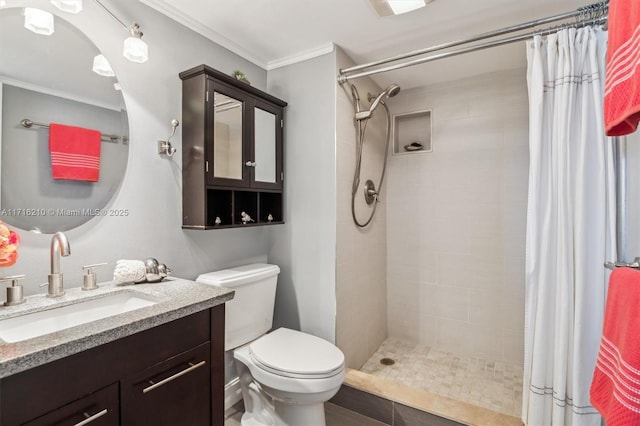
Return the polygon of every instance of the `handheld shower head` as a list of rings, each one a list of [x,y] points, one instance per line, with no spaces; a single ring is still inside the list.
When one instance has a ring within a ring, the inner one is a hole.
[[[400,91],[400,87],[396,84],[391,84],[384,90],[374,98],[371,96],[369,96],[369,101],[373,100],[371,103],[368,111],[363,111],[356,114],[356,120],[362,120],[370,118],[375,109],[379,106],[380,102],[382,102],[383,98],[388,98],[396,96]]]

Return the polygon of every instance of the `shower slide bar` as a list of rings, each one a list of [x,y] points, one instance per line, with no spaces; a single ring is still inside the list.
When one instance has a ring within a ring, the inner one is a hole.
[[[640,269],[640,257],[635,257],[634,261],[629,263],[623,260],[627,258],[627,158],[627,142],[626,137],[612,137],[611,140],[615,156],[615,160],[616,216],[616,243],[617,261],[614,262],[608,261],[604,263],[604,267],[612,270],[618,267],[628,267],[636,269]]]
[[[110,134],[100,134],[103,141],[111,142],[116,143],[121,140],[122,140],[125,145],[128,141],[128,138],[125,136],[122,137],[118,135]],[[29,119],[25,118],[26,119],[21,120],[20,124],[25,128],[31,128],[34,126],[45,128],[49,128],[50,126],[44,123],[35,122]]]
[[[409,58],[466,44],[532,28],[553,22],[565,20],[576,17],[575,25],[580,26],[605,23],[608,11],[608,0],[579,8],[574,11],[564,13],[484,33],[465,39],[442,44],[402,54],[356,66],[345,68],[339,70],[338,82],[342,84],[349,80],[394,70],[472,52],[503,45],[528,39],[535,35],[546,33],[553,30],[559,29],[570,24],[538,30],[525,34],[480,44],[443,53],[420,58],[366,71],[360,71],[373,67]],[[362,72],[352,73],[356,71]]]

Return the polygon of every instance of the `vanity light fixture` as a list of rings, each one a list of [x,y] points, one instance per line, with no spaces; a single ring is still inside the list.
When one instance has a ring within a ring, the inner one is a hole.
[[[146,62],[148,59],[148,48],[146,43],[141,40],[143,33],[139,29],[139,25],[134,22],[129,29],[130,33],[130,37],[126,38],[124,42],[123,55],[129,60],[133,62],[142,63]]]
[[[378,15],[382,17],[392,15],[397,15],[413,11],[421,8],[434,0],[370,0],[371,3]]]
[[[101,54],[94,56],[93,63],[93,70],[96,74],[107,77],[114,77],[115,74],[109,63],[105,57]]]
[[[59,9],[63,11],[76,14],[82,11],[82,0],[50,0],[51,3]]]
[[[25,28],[37,34],[46,35],[51,35],[54,31],[54,16],[50,13],[40,9],[27,7],[24,10],[25,19],[24,24]]]
[[[104,10],[106,12],[122,26],[131,35],[124,41],[123,50],[123,56],[132,62],[143,63],[148,60],[148,48],[146,43],[141,38],[143,34],[140,30],[139,25],[135,22],[128,26],[113,13],[99,0],[95,0],[97,4],[101,6]]]

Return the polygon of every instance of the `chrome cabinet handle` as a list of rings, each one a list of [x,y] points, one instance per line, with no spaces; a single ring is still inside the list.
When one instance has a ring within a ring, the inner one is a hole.
[[[75,424],[74,426],[82,426],[88,424],[101,417],[107,414],[109,410],[105,409],[101,411],[91,416],[90,417],[88,413],[83,413],[84,416],[88,418],[80,422]]]
[[[245,166],[250,167],[254,167],[256,166],[256,162],[248,161],[245,164]]]
[[[152,385],[143,389],[142,393],[147,393],[153,390],[190,372],[206,364],[206,361],[202,361],[196,364],[189,363],[190,367],[187,368],[157,383],[150,381],[148,382]]]

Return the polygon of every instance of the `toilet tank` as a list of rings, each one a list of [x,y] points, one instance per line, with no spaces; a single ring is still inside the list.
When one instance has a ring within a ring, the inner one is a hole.
[[[232,289],[235,293],[234,298],[225,304],[225,351],[236,348],[256,339],[270,330],[272,325],[277,279],[280,270],[278,266],[266,264],[253,264],[202,274],[195,280],[199,283]]]

